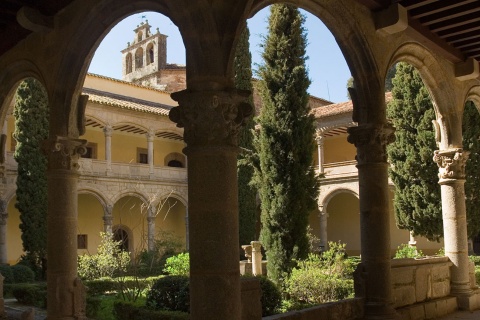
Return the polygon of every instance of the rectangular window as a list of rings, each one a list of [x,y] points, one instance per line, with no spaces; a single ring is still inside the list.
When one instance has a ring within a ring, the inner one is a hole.
[[[87,249],[88,247],[88,238],[87,234],[78,234],[77,237],[77,249]]]
[[[92,143],[88,142],[86,147],[87,151],[84,155],[81,156],[82,158],[97,159],[97,143]]]
[[[146,164],[148,164],[148,149],[144,148],[137,148],[137,163]]]

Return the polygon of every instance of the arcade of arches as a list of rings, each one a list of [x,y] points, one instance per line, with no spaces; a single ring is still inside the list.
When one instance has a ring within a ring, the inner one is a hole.
[[[233,50],[246,19],[265,6],[279,1],[266,0],[178,1],[155,0],[133,1],[127,0],[43,0],[35,3],[22,1],[6,2],[20,11],[10,16],[8,8],[1,4],[7,18],[0,24],[3,38],[0,47],[0,91],[2,124],[18,82],[27,77],[35,77],[43,83],[49,96],[51,111],[48,160],[48,319],[85,319],[84,288],[77,278],[76,251],[79,154],[87,142],[81,139],[85,129],[84,112],[87,99],[81,91],[89,63],[97,45],[115,23],[128,15],[142,11],[156,11],[169,17],[179,28],[186,48],[187,62],[187,89],[170,95],[180,105],[169,112],[170,119],[184,129],[185,153],[188,157],[189,233],[191,267],[190,283],[191,319],[242,319],[242,307],[239,265],[238,222],[236,168],[238,131],[252,111],[244,93],[235,90],[233,83]],[[429,89],[436,108],[439,150],[434,156],[439,168],[444,223],[446,261],[442,261],[443,294],[456,307],[472,310],[480,307],[477,291],[470,282],[463,185],[466,156],[462,151],[461,122],[464,103],[468,98],[480,105],[479,66],[473,51],[454,47],[449,37],[440,38],[449,25],[432,32],[412,16],[416,7],[434,11],[422,2],[379,0],[341,0],[333,1],[300,0],[291,2],[304,8],[322,20],[333,33],[355,79],[355,88],[351,90],[353,101],[353,120],[359,125],[348,129],[348,141],[356,146],[362,264],[356,280],[359,286],[354,303],[358,308],[348,318],[395,319],[399,313],[408,318],[392,289],[398,267],[390,258],[390,225],[386,146],[392,140],[394,128],[386,121],[384,91],[385,76],[392,63],[406,61],[417,67]],[[412,305],[426,300],[417,294],[417,300],[408,302]],[[429,280],[416,276],[420,287]],[[132,56],[133,69],[138,66]]]

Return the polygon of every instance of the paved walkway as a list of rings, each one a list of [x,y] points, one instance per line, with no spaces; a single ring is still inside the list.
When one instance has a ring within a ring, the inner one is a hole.
[[[14,299],[6,299],[4,304],[6,315],[6,320],[15,320],[22,319],[22,315],[24,312],[28,312],[32,309],[34,309],[34,316],[35,314],[34,320],[46,320],[46,310],[20,304]]]
[[[458,311],[452,314],[440,318],[437,320],[480,320],[480,310],[478,310],[473,312],[465,311]]]

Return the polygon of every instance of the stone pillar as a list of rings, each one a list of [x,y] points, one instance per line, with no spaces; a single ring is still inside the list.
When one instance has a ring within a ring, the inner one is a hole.
[[[261,242],[257,241],[251,241],[252,253],[252,272],[254,276],[261,275],[262,275],[262,263]]]
[[[149,251],[153,251],[155,248],[155,228],[156,210],[155,206],[150,205],[148,209],[147,224],[148,222],[147,230],[148,234],[147,235],[147,246]]]
[[[186,209],[185,220],[186,238],[186,250],[188,253],[189,249],[189,212],[188,205],[187,203]]]
[[[320,226],[320,233],[319,238],[320,236],[320,242],[319,244],[321,252],[328,250],[328,237],[327,224],[328,216],[327,212],[323,209],[323,206],[320,206],[319,210]]]
[[[146,134],[147,138],[148,154],[148,158],[149,170],[150,176],[153,176],[154,174],[154,139],[155,135],[153,132],[149,132]]]
[[[7,243],[6,239],[8,214],[7,207],[8,204],[6,200],[2,199],[0,201],[0,264],[6,264],[8,263],[7,252]]]
[[[104,214],[103,218],[104,224],[104,232],[106,233],[113,234],[113,228],[112,230],[113,220],[113,206],[111,205],[106,205],[106,206],[104,209]]]
[[[316,139],[318,151],[318,170],[319,174],[323,174],[324,172],[324,149],[323,151],[324,139],[323,132],[319,130],[317,130],[316,133]]]
[[[48,183],[47,247],[48,262],[47,275],[48,297],[47,316],[49,320],[85,319],[85,289],[77,275],[77,222],[78,210],[77,206],[78,200],[77,188],[78,176],[78,157],[86,152],[86,140],[55,136],[46,141],[46,150],[48,161],[47,179]]]
[[[105,139],[105,151],[106,169],[106,173],[107,175],[111,174],[112,169],[111,166],[112,161],[111,156],[111,148],[112,150],[111,143],[111,139],[113,131],[112,127],[108,125],[103,128]]]
[[[363,280],[365,301],[365,319],[394,319],[396,315],[393,305],[391,272],[389,207],[388,168],[386,149],[387,144],[394,141],[394,128],[388,123],[370,123],[348,128],[348,141],[355,144],[357,151],[357,162],[359,185],[360,222],[361,234],[361,266],[363,270],[361,276]]]
[[[238,132],[252,112],[252,107],[246,102],[247,95],[241,95],[235,89],[228,91],[193,91],[185,90],[171,94],[173,99],[179,102],[179,106],[170,110],[170,119],[180,127],[184,127],[184,139],[188,146],[183,151],[188,157],[188,174],[190,258],[190,314],[192,320],[215,319],[241,320],[240,286],[238,226],[238,197],[237,174]]]
[[[451,270],[451,294],[458,297],[459,307],[463,309],[470,309],[471,306],[468,298],[472,293],[469,280],[469,270],[468,247],[465,196],[464,184],[465,180],[465,166],[468,156],[468,152],[464,151],[460,148],[454,149],[435,151],[433,159],[439,166],[439,183],[441,187],[442,209],[444,232],[444,239],[445,253],[453,263]]]

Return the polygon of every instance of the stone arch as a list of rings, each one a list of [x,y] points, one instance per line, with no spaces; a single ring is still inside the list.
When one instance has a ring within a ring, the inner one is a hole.
[[[461,138],[461,128],[462,118],[456,114],[451,112],[452,106],[456,107],[458,103],[458,91],[453,87],[452,82],[448,80],[454,72],[446,66],[439,63],[435,56],[428,50],[419,44],[415,43],[406,43],[398,47],[393,53],[389,62],[388,67],[385,71],[385,75],[389,68],[394,64],[401,61],[409,63],[418,70],[426,87],[431,97],[436,116],[442,149],[446,149],[453,146],[458,147],[462,145]]]
[[[147,45],[146,50],[146,64],[148,65],[155,62],[154,51],[154,47],[152,42],[151,42]]]
[[[128,74],[132,72],[132,59],[133,61],[131,53],[128,53],[125,58],[126,72],[125,70],[126,74]]]
[[[92,120],[97,123],[101,125],[101,128],[105,128],[103,127],[107,126],[107,121],[104,120],[100,118],[95,114],[85,114],[85,118],[87,123],[90,121],[88,120]]]
[[[134,67],[135,65],[135,70],[141,69],[144,65],[144,51],[142,47],[139,47],[135,52],[135,58],[134,60],[135,62]]]
[[[119,129],[125,126],[132,127],[139,129],[140,132],[137,133],[141,134],[145,134],[150,131],[149,130],[148,128],[140,124],[126,121],[121,121],[111,125],[114,131],[115,130],[121,130]]]
[[[170,198],[174,198],[178,200],[186,207],[188,206],[188,200],[185,196],[185,195],[178,193],[180,192],[173,191],[172,192],[166,193],[164,193],[158,197],[158,201],[157,201],[154,203],[156,207],[158,206],[160,202],[170,197]]]
[[[329,192],[326,196],[321,199],[320,198],[318,203],[322,205],[324,209],[326,209],[330,201],[337,195],[342,193],[346,193],[354,195],[357,198],[359,198],[359,193],[358,189],[354,189],[349,187],[341,187],[333,190]]]
[[[478,85],[471,88],[470,88],[466,96],[465,102],[469,101],[469,100],[473,102],[480,113],[480,86]]]
[[[166,166],[175,167],[179,167],[183,168],[186,167],[186,159],[185,155],[182,154],[177,152],[173,152],[168,154],[167,154],[164,159],[164,165]]]
[[[92,187],[87,187],[89,188],[79,188],[78,190],[78,194],[86,194],[91,195],[95,198],[97,199],[104,209],[109,205],[109,203],[106,196],[98,189],[96,189]]]
[[[138,199],[147,205],[151,202],[148,197],[148,196],[133,189],[128,189],[130,190],[125,190],[112,198],[112,203],[114,204],[118,202],[121,198],[130,196],[138,198]]]

